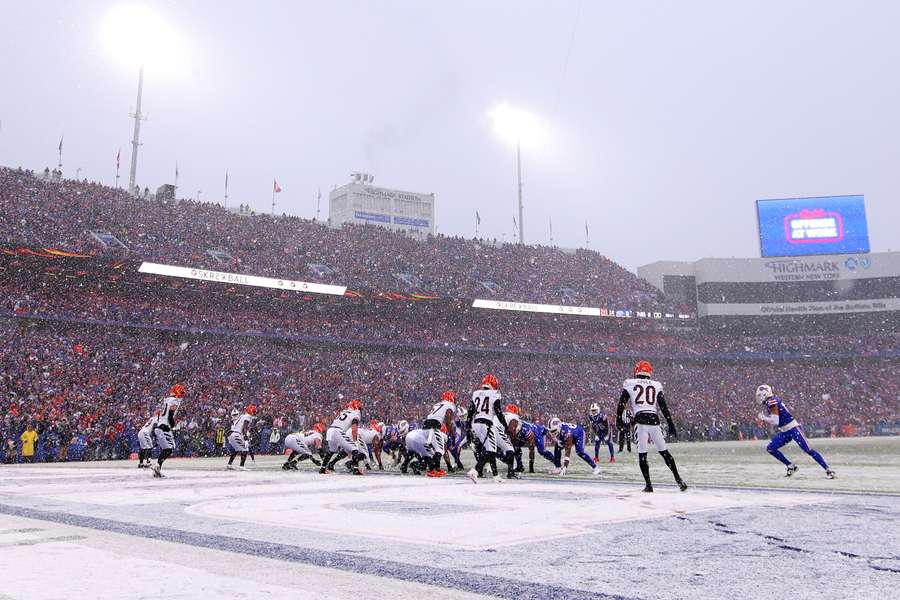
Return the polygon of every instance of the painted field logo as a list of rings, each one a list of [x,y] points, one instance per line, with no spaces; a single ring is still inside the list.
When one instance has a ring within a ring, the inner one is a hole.
[[[789,214],[785,216],[784,221],[786,241],[793,244],[812,243],[830,243],[842,241],[844,234],[842,216],[838,212],[827,211],[823,209],[814,209],[812,210],[802,210],[798,213]]]

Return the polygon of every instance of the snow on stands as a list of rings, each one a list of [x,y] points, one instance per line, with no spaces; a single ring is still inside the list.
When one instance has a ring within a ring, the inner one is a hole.
[[[838,479],[829,482],[805,455],[794,456],[802,470],[789,480],[758,443],[674,443],[671,448],[691,488],[684,494],[673,489],[657,456],[650,456],[657,492],[641,494],[634,454],[624,453],[615,464],[604,464],[602,480],[588,477],[580,466],[563,480],[540,473],[519,481],[472,484],[460,476],[434,480],[388,472],[361,477],[280,471],[281,457],[260,457],[254,470],[245,473],[222,471],[222,459],[172,459],[162,481],[124,462],[19,465],[0,468],[0,598],[210,598],[280,598],[293,595],[328,598],[596,598],[772,598],[788,594],[793,598],[890,597],[900,574],[900,438],[814,440],[838,470]]]

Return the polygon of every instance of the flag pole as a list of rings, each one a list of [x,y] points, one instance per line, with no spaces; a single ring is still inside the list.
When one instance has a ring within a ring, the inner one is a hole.
[[[120,163],[121,147],[117,153],[116,164],[116,168],[115,185],[116,189],[119,189],[120,169]]]
[[[316,216],[316,220],[318,223],[320,216],[321,193],[321,188],[318,188],[317,193],[317,199]]]
[[[272,205],[271,203],[272,209],[272,217],[274,217],[275,205],[275,192],[276,188],[275,185],[275,181],[273,181],[272,196]]]
[[[58,148],[58,167],[61,171],[62,166],[62,162],[63,140],[63,136],[61,136],[60,142]]]
[[[224,208],[227,208],[228,192],[228,170],[226,169],[225,179],[224,194]]]

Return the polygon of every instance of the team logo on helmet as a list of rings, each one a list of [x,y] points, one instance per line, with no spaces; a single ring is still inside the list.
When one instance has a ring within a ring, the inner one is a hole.
[[[180,384],[175,384],[171,387],[170,392],[174,397],[178,398],[182,398],[185,393],[185,388]]]
[[[452,390],[448,390],[443,393],[441,397],[442,401],[450,402],[452,403],[456,403],[456,394]]]
[[[548,427],[548,431],[552,434],[555,434],[559,432],[561,428],[561,420],[555,417],[550,420]]]
[[[643,360],[637,363],[634,368],[634,375],[651,375],[653,371],[651,363],[647,361]]]
[[[511,403],[511,404],[506,405],[505,410],[506,413],[510,413],[515,415],[519,415],[520,414],[520,410],[518,406],[516,405]]]
[[[599,415],[601,411],[600,407],[598,403],[592,403],[589,408],[589,412],[591,416],[595,416]]]
[[[397,425],[398,430],[401,434],[406,433],[409,429],[409,425],[408,421],[404,420],[400,420]]]
[[[457,412],[458,414],[459,419],[463,420],[467,420],[468,413],[467,409],[463,407],[460,407]]]
[[[770,398],[774,396],[773,390],[770,386],[766,384],[762,384],[757,387],[756,391],[756,395],[757,401],[762,402],[766,402]]]
[[[346,409],[355,410],[361,410],[362,406],[362,405],[361,401],[357,400],[353,400],[346,404]]]
[[[497,379],[494,375],[489,373],[483,377],[482,381],[482,385],[488,386],[492,389],[497,390],[499,387],[499,383]]]

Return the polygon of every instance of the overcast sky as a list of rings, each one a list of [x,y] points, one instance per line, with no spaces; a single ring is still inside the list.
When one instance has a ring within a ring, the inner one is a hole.
[[[225,169],[230,171],[229,201],[269,210],[273,177],[283,186],[277,209],[312,218],[317,187],[323,190],[323,215],[327,216],[327,192],[357,170],[375,174],[378,185],[435,194],[438,231],[472,237],[476,210],[482,214],[481,234],[511,240],[516,202],[514,149],[494,135],[487,112],[503,100],[534,112],[547,124],[543,143],[523,151],[526,242],[549,243],[549,219],[557,246],[584,246],[584,221],[590,224],[591,246],[631,269],[654,260],[759,255],[754,203],[759,198],[865,193],[873,251],[899,250],[900,38],[900,2],[773,1],[769,2],[463,2],[242,2],[146,2],[179,35],[177,64],[147,68],[138,184],[154,188],[173,179],[176,160],[180,170],[179,195],[222,202]],[[127,179],[138,68],[111,50],[102,23],[116,1],[23,2],[0,0],[0,164],[40,169],[56,164],[60,135],[64,135],[64,172],[114,184],[116,150],[122,149],[122,183]]]

